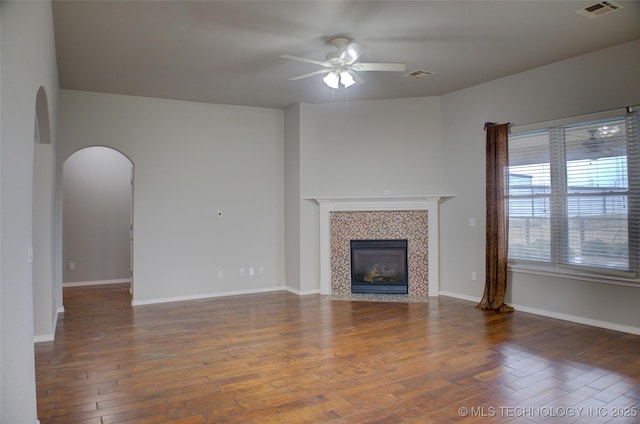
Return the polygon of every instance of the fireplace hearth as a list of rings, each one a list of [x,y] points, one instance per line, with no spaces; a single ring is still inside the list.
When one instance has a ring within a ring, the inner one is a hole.
[[[351,264],[351,293],[400,294],[408,294],[408,286],[407,240],[350,240]]]

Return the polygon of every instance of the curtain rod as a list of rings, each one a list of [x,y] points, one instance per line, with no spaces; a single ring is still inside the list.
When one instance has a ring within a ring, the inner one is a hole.
[[[501,125],[506,125],[510,127],[511,125],[511,123],[502,124],[498,124],[495,122],[485,122],[484,126],[484,130],[486,131],[488,127],[492,126]]]
[[[558,123],[563,121],[572,120],[578,121],[581,120],[589,120],[585,117],[592,117],[592,119],[598,119],[599,116],[605,117],[609,117],[615,114],[626,113],[631,113],[640,110],[640,105],[634,105],[632,106],[628,106],[604,110],[588,113],[578,115],[568,116],[548,120],[522,124],[509,124],[510,128],[512,129],[516,128],[523,132],[523,128],[530,127],[529,130],[537,128],[542,128],[546,126],[557,126],[550,123]]]

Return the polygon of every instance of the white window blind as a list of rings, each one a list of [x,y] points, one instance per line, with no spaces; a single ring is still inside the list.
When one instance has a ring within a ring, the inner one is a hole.
[[[551,258],[550,210],[551,186],[549,135],[547,131],[543,131],[509,138],[509,256],[515,258],[529,260],[549,262]]]
[[[577,267],[637,277],[640,267],[640,164],[638,144],[638,113],[629,114],[557,126],[536,131],[510,135],[509,144],[509,258],[549,263],[555,266]]]

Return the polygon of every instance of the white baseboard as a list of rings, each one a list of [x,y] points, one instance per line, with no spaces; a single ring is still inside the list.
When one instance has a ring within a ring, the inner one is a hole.
[[[285,290],[289,292],[297,295],[300,296],[315,294],[319,294],[320,290],[318,289],[301,291],[301,290],[287,286],[286,288],[285,286]]]
[[[515,310],[556,319],[612,330],[638,335],[640,335],[640,328],[598,320],[583,317],[569,314],[565,314],[527,306],[510,303],[510,304]],[[441,291],[440,294],[446,296],[471,301],[475,303],[479,303],[481,298],[474,297],[452,292],[445,291]]]
[[[58,316],[58,312],[54,315],[51,332],[50,334],[40,335],[34,335],[33,343],[47,342],[54,341],[55,339],[55,333],[57,326]]]
[[[517,311],[520,311],[553,318],[601,328],[633,334],[640,335],[640,328],[619,324],[599,320],[595,320],[579,316],[554,312],[541,309],[524,306],[523,305],[511,304]]]
[[[160,298],[141,300],[136,300],[132,301],[132,306],[136,306],[180,301],[205,299],[209,298],[222,297],[237,295],[263,293],[278,291],[286,291],[301,296],[314,294],[318,294],[320,293],[319,289],[301,291],[292,287],[284,286],[277,286],[268,288],[231,291],[215,293],[210,293],[187,296],[181,296],[165,298]]]
[[[279,286],[275,287],[258,289],[252,289],[211,293],[183,296],[138,300],[132,300],[132,306],[136,306],[154,304],[174,302],[180,301],[195,300],[220,297],[224,297],[237,295],[263,293],[286,290],[285,286]]]
[[[48,334],[46,335],[42,335],[34,336],[33,341],[35,343],[47,342],[54,341],[55,339],[53,334]]]
[[[100,285],[113,284],[130,283],[131,279],[113,279],[111,280],[98,280],[94,281],[74,282],[67,282],[62,284],[62,287],[72,287],[87,286]]]
[[[444,296],[456,298],[463,300],[471,301],[477,303],[479,303],[481,299],[476,297],[461,294],[453,292],[445,291],[440,291],[439,295]]]

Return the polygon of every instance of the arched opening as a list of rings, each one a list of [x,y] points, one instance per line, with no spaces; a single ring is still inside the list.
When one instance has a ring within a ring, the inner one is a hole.
[[[36,96],[36,115],[35,138],[36,144],[51,144],[51,134],[49,116],[47,96],[44,87],[40,87]]]
[[[63,164],[62,187],[63,211],[62,247],[63,265],[63,286],[95,285],[100,284],[131,284],[132,292],[133,258],[132,254],[133,232],[132,218],[133,202],[133,172],[134,166],[131,160],[119,151],[108,147],[96,146],[81,149],[69,156]]]

